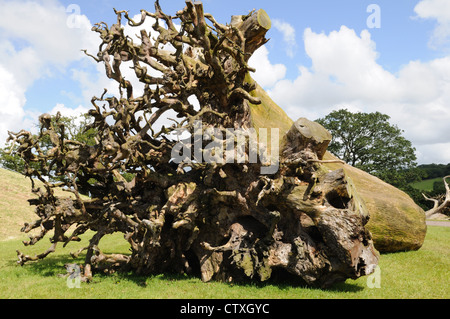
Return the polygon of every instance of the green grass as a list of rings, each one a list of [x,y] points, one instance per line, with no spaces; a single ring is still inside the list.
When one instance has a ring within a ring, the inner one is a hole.
[[[28,254],[39,253],[47,249],[48,241],[40,242],[34,247],[24,247],[19,240],[0,241],[0,298],[50,298],[54,299],[65,298],[110,298],[114,299],[131,298],[185,299],[198,298],[215,299],[220,298],[247,299],[273,299],[332,298],[336,299],[353,298],[384,298],[399,299],[420,298],[446,299],[450,298],[450,228],[442,227],[428,227],[428,233],[423,247],[417,251],[380,255],[380,288],[369,288],[367,284],[368,276],[335,285],[332,289],[309,288],[290,282],[278,282],[243,284],[234,284],[215,282],[203,283],[199,278],[182,275],[137,276],[131,273],[118,273],[111,275],[96,275],[91,283],[82,283],[79,289],[67,287],[67,278],[59,276],[65,273],[64,264],[76,262],[82,263],[84,256],[75,261],[67,254],[87,244],[88,238],[84,238],[82,242],[72,243],[63,249],[59,247],[55,253],[40,261],[27,264],[21,267],[16,264],[16,255],[15,250],[19,249]],[[127,252],[128,246],[119,233],[102,240],[101,247],[107,252]]]
[[[435,178],[433,179],[428,179],[413,183],[409,184],[413,187],[420,190],[425,191],[432,191],[435,182],[442,182],[442,178]]]

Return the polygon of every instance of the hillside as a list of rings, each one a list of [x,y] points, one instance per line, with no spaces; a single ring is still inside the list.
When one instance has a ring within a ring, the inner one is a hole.
[[[12,239],[21,236],[20,230],[24,223],[32,221],[36,219],[32,207],[28,204],[27,199],[35,197],[34,196],[31,191],[31,182],[21,174],[4,169],[0,169],[0,240]]]
[[[20,232],[25,222],[31,222],[37,219],[37,217],[34,213],[34,207],[30,206],[27,200],[36,196],[31,191],[31,183],[29,179],[16,172],[0,168],[0,241],[16,238],[27,238],[27,235]],[[68,197],[70,193],[59,191],[55,192],[64,197]]]

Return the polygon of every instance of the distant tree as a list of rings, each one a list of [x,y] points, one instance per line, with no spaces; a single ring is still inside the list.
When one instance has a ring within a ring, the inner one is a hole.
[[[24,170],[25,164],[24,160],[17,155],[13,155],[9,153],[9,148],[5,147],[0,149],[0,166],[6,169],[13,170],[11,171],[21,172]]]
[[[410,189],[406,187],[413,183],[418,182],[428,177],[425,171],[417,167],[413,167],[409,168],[410,169],[394,170],[386,169],[382,171],[375,173],[379,178],[387,182],[400,189],[405,190]]]
[[[335,155],[349,164],[379,177],[394,184],[401,180],[419,178],[420,174],[416,171],[412,176],[400,176],[416,166],[416,160],[415,149],[410,142],[402,136],[403,131],[396,126],[389,123],[390,116],[378,112],[372,113],[353,113],[345,109],[337,110],[332,112],[323,118],[318,119],[317,122],[323,125],[332,134],[333,138],[328,150]]]
[[[51,124],[56,125],[57,120],[59,116],[58,123],[64,125],[65,138],[87,144],[91,146],[96,144],[95,140],[96,130],[91,127],[92,119],[89,114],[82,114],[79,116],[71,116],[69,117],[58,114],[56,115],[50,116]],[[47,135],[42,141],[43,145],[46,143],[51,144],[50,137]],[[38,128],[41,129],[43,124],[40,121],[38,124]]]
[[[65,117],[58,114],[56,115],[46,115],[51,122],[55,123],[58,116],[60,123],[63,123],[68,140],[69,139],[87,144],[92,146],[96,144],[94,137],[96,133],[95,129],[90,127],[91,121],[89,114],[83,114],[77,117],[74,116],[70,117]],[[22,173],[25,167],[24,160],[15,152],[10,151],[15,150],[19,147],[15,145],[12,150],[10,145],[0,149],[0,166],[4,168]],[[40,147],[43,149],[49,149],[52,144],[49,136],[46,136],[40,140]],[[42,121],[35,125],[40,131],[42,128]]]
[[[450,175],[450,163],[446,164],[436,164],[432,163],[434,164],[422,164],[417,167],[421,169],[427,173],[427,178],[433,179],[434,178],[441,178],[445,176]]]

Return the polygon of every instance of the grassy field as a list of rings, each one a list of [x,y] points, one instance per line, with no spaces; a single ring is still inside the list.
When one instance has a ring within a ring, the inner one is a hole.
[[[19,231],[24,222],[34,220],[32,209],[25,200],[31,197],[29,182],[18,174],[0,169],[0,299],[12,298],[77,299],[95,299],[99,298],[118,299],[140,299],[147,298],[170,299],[203,299],[292,299],[319,298],[348,299],[380,298],[400,299],[421,298],[448,299],[450,295],[450,227],[442,227],[430,226],[423,247],[417,251],[381,255],[379,279],[380,288],[370,288],[373,277],[364,277],[335,285],[332,289],[309,288],[293,282],[271,282],[255,284],[231,284],[215,282],[203,283],[199,278],[179,275],[138,276],[131,274],[96,275],[90,284],[82,283],[80,288],[69,288],[67,278],[62,276],[66,273],[64,266],[67,263],[83,263],[84,255],[75,261],[70,257],[69,253],[87,245],[90,236],[83,237],[81,242],[73,242],[66,247],[57,247],[57,251],[43,260],[21,266],[17,265],[16,249],[30,255],[41,253],[51,246],[47,238],[32,247],[24,247],[21,241],[28,238]],[[100,248],[107,253],[118,252],[127,253],[128,245],[119,233],[104,238],[100,244]]]
[[[442,182],[442,178],[435,178],[433,179],[428,179],[413,183],[411,183],[411,186],[417,189],[425,191],[431,191],[433,190],[433,186],[435,182]]]
[[[83,259],[73,260],[68,253],[86,245],[88,238],[83,241],[59,250],[45,259],[38,262],[27,264],[21,267],[16,264],[16,248],[30,254],[39,253],[47,249],[48,241],[40,243],[35,247],[24,247],[19,240],[9,240],[0,242],[0,298],[74,298],[78,299],[89,298],[109,298],[118,299],[129,298],[188,299],[192,298],[201,299],[244,299],[248,298],[257,299],[324,298],[343,299],[372,298],[407,299],[411,298],[420,299],[448,299],[450,295],[450,228],[430,226],[423,247],[417,251],[381,255],[379,279],[380,288],[373,288],[374,278],[364,277],[335,285],[332,289],[325,289],[308,288],[292,282],[274,282],[255,284],[232,284],[215,282],[203,283],[199,278],[180,275],[162,275],[147,277],[130,274],[97,275],[91,283],[81,283],[81,288],[69,288],[66,277],[61,277],[65,272],[64,264],[77,262],[81,263]],[[126,243],[118,233],[102,240],[102,248],[107,252],[126,252],[128,248]]]

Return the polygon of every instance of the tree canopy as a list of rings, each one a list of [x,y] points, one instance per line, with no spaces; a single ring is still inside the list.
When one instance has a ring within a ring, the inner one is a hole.
[[[409,169],[416,166],[416,159],[415,150],[410,141],[402,136],[403,131],[389,122],[390,117],[379,112],[369,113],[365,113],[361,112],[353,113],[344,108],[333,112],[316,121],[329,130],[333,137],[328,149],[332,153],[351,165],[378,176],[388,175],[394,172]]]

